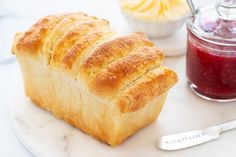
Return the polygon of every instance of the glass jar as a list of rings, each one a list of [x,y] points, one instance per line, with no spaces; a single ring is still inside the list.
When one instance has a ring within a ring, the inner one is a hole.
[[[189,20],[187,24],[188,34],[188,39],[186,61],[186,71],[187,75],[188,83],[193,92],[202,97],[206,99],[224,102],[236,100],[236,0],[224,0],[226,1],[216,4],[200,8],[197,11]]]

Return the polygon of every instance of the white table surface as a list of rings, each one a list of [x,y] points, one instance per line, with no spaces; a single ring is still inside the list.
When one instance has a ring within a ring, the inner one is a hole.
[[[17,31],[23,30],[28,26],[29,26],[40,17],[44,16],[44,15],[56,12],[81,11],[100,17],[102,17],[110,21],[110,22],[118,31],[125,32],[129,31],[127,26],[119,11],[119,8],[117,4],[117,0],[101,0],[97,1],[93,0],[42,0],[38,1],[26,0],[0,0],[0,16],[2,11],[7,11],[9,17],[5,18],[0,18],[0,40],[2,43],[2,47],[0,50],[0,157],[30,157],[33,155],[23,147],[15,135],[10,123],[9,119],[9,115],[7,98],[9,93],[9,89],[11,84],[12,78],[18,67],[17,63],[14,61],[14,57],[10,53],[10,49],[12,42],[13,34]],[[181,57],[173,58],[170,60],[176,59],[177,62],[183,59],[184,56]],[[8,61],[5,62],[4,58]],[[201,0],[202,2],[205,0]],[[232,157],[234,156],[232,153]]]

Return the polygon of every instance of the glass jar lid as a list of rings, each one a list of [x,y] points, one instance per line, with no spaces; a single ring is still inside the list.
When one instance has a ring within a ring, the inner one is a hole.
[[[223,0],[225,1],[211,5],[199,8],[199,9],[195,11],[195,13],[190,21],[189,20],[188,26],[192,32],[193,33],[200,38],[211,43],[217,44],[220,45],[235,46],[236,44],[236,0]]]

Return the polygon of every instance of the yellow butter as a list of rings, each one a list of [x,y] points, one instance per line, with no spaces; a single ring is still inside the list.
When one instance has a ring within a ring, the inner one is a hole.
[[[188,7],[186,1],[187,0],[121,0],[121,6],[124,11],[128,14],[142,20],[155,21],[160,21],[177,20],[184,16],[185,16],[188,11]]]

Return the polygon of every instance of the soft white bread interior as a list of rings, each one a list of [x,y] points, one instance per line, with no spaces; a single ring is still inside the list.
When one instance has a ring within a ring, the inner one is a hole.
[[[157,118],[163,106],[168,91],[177,81],[177,76],[173,71],[161,65],[164,58],[164,54],[151,43],[143,33],[135,33],[131,35],[124,36],[120,36],[111,30],[108,22],[82,13],[67,13],[47,16],[41,19],[27,31],[22,33],[17,33],[13,45],[13,50],[19,62],[24,79],[26,95],[37,105],[51,112],[56,116],[63,119],[72,125],[100,140],[114,146],[119,144],[129,136],[153,121]]]

